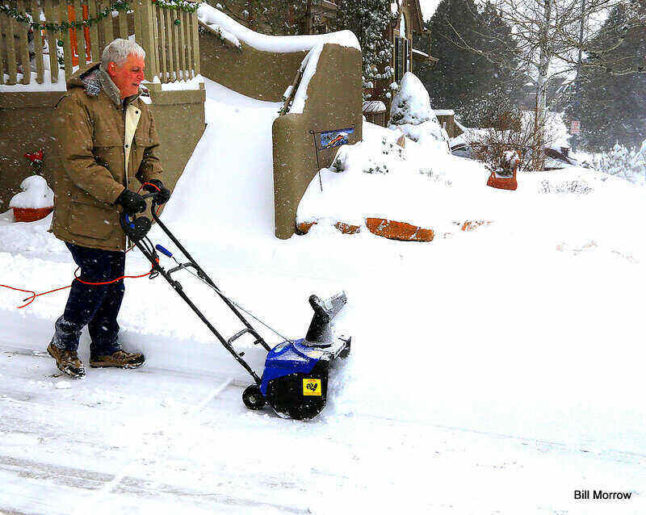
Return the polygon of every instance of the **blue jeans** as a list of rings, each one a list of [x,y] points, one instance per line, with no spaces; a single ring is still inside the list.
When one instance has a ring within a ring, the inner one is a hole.
[[[117,319],[125,291],[124,280],[107,285],[86,285],[75,279],[72,284],[69,296],[64,313],[55,323],[55,334],[52,341],[58,348],[75,351],[78,349],[80,336],[82,328],[87,325],[91,339],[91,356],[109,355],[120,349],[118,342],[119,327]],[[83,281],[96,283],[109,281],[125,275],[125,252],[100,250],[66,243],[76,264],[80,267],[81,273],[79,278]]]

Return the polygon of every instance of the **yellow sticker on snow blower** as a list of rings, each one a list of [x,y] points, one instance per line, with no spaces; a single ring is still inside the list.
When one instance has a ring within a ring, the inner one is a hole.
[[[321,385],[321,380],[317,379],[305,378],[303,381],[303,396],[322,396]]]

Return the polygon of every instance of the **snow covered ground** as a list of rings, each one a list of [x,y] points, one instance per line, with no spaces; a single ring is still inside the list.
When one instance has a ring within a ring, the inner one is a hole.
[[[246,99],[207,80],[207,130],[162,217],[225,292],[290,338],[304,335],[311,317],[307,296],[346,290],[350,299],[342,323],[353,336],[353,355],[334,375],[335,392],[321,417],[305,424],[245,410],[239,397],[250,380],[162,280],[130,280],[120,320],[125,346],[146,352],[148,365],[136,371],[90,370],[82,382],[63,378],[44,351],[66,299],[66,292],[45,296],[24,310],[15,310],[25,295],[0,288],[0,511],[24,513],[350,513],[358,510],[376,513],[631,514],[646,513],[643,294],[646,289],[645,189],[583,169],[520,175],[517,193],[486,189],[486,172],[472,163],[447,156],[440,181],[428,177],[429,209],[418,210],[427,222],[437,216],[438,238],[427,244],[393,242],[369,234],[343,235],[327,224],[315,225],[307,236],[281,241],[274,238],[270,126],[280,106]],[[63,245],[46,232],[48,221],[13,225],[9,213],[0,216],[0,284],[42,291],[70,283],[74,267]],[[211,294],[189,278],[182,282],[226,334],[238,330]],[[574,500],[574,490],[632,492],[631,500]],[[149,269],[142,256],[130,253],[127,271],[134,273]],[[454,224],[468,219],[494,222],[467,233]],[[260,367],[264,356],[256,349],[248,350],[253,364]],[[152,239],[173,248],[155,228]],[[83,335],[81,357],[87,362],[87,336]],[[272,344],[281,340],[263,328],[262,333]],[[406,190],[391,190],[393,198],[408,194]],[[412,198],[421,203],[425,198],[417,190]],[[379,192],[382,185],[373,181],[370,191]],[[365,134],[379,134],[371,125]]]

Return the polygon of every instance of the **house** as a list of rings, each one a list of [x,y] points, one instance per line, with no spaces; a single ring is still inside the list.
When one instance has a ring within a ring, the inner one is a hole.
[[[394,74],[392,79],[381,81],[373,88],[370,101],[365,104],[364,111],[367,120],[386,125],[381,121],[386,119],[390,109],[391,99],[396,88],[406,72],[414,72],[416,64],[426,62],[434,66],[439,60],[431,55],[429,34],[425,28],[422,11],[419,0],[395,0],[392,4],[393,11],[396,15],[385,36],[392,42],[393,52],[391,59],[390,66]],[[415,48],[413,42],[417,44],[426,43],[426,48]],[[374,103],[382,102],[382,107]]]
[[[389,65],[394,74],[392,78],[378,82],[371,92],[370,99],[364,105],[364,115],[368,121],[386,125],[393,91],[392,85],[400,82],[406,72],[413,72],[417,64],[424,62],[434,65],[439,59],[431,56],[430,45],[430,38],[424,26],[422,11],[419,0],[392,0],[393,21],[384,36],[391,41],[393,50]],[[297,12],[292,5],[284,13],[278,8],[279,3],[273,4],[277,7],[273,10],[255,0],[207,0],[211,5],[218,6],[228,15],[240,23],[256,31],[275,35],[298,34],[304,35],[329,33],[334,30],[334,21],[340,8],[338,0],[307,0]],[[414,42],[418,45],[424,44],[423,48],[414,46]]]

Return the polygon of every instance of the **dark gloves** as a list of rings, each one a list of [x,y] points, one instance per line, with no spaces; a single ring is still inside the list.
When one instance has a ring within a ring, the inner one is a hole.
[[[129,238],[134,241],[138,241],[145,237],[149,231],[152,224],[151,220],[145,217],[139,217],[132,221],[127,222],[122,219],[122,226],[124,231]]]
[[[121,205],[123,208],[125,213],[131,216],[145,211],[146,207],[146,203],[143,197],[140,195],[127,189],[125,189],[119,196],[114,203]]]
[[[171,194],[170,190],[166,188],[160,180],[156,179],[152,179],[144,183],[143,189],[148,192],[156,193],[155,200],[156,205],[162,205],[166,203],[170,198]]]

